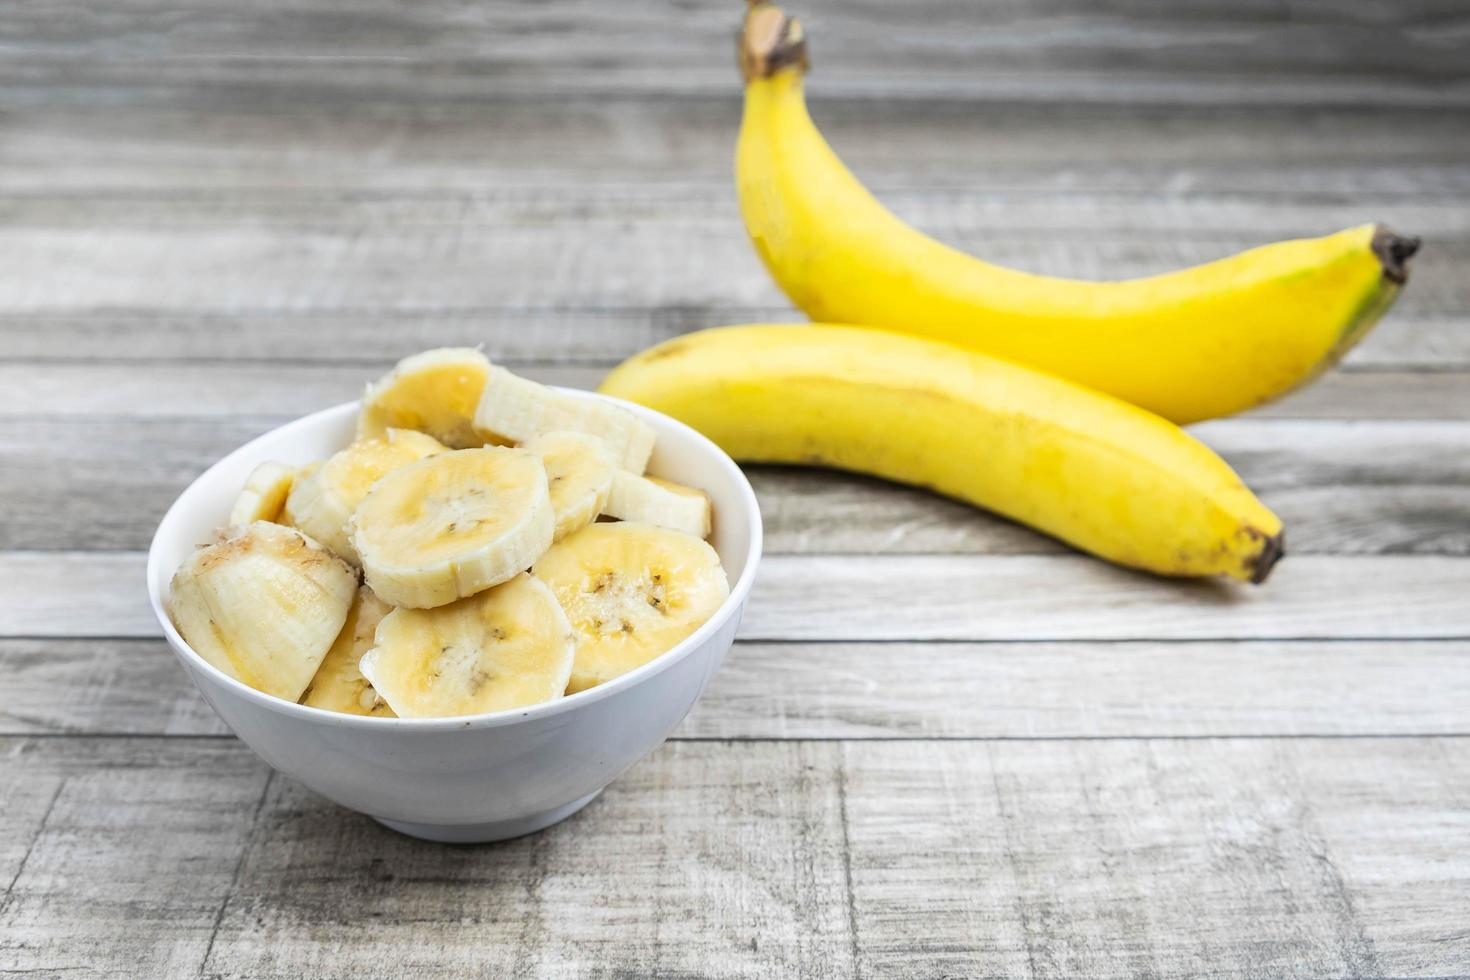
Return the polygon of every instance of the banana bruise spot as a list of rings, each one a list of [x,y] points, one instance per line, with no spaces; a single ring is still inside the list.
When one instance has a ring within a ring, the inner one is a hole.
[[[809,68],[809,59],[804,31],[799,21],[785,14],[780,8],[768,3],[756,2],[751,4],[742,30],[737,40],[737,52],[742,75],[747,82],[757,78],[767,78],[784,69],[795,68],[804,72]]]
[[[1381,224],[1376,226],[1369,246],[1382,265],[1384,278],[1400,286],[1408,281],[1408,260],[1418,252],[1423,241],[1417,236],[1400,236]]]

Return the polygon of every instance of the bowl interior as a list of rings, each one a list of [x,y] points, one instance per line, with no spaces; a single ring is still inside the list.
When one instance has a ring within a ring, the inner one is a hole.
[[[260,694],[219,672],[185,645],[164,613],[162,601],[175,568],[197,547],[211,540],[215,529],[223,524],[243,482],[253,467],[269,459],[298,466],[327,457],[352,441],[358,409],[355,401],[323,410],[270,431],[222,458],[185,489],[161,522],[150,549],[147,572],[150,598],[166,635],[187,653],[198,668],[215,674],[245,696],[302,711],[325,714]],[[702,435],[675,420],[641,406],[619,401],[655,428],[657,440],[648,473],[705,490],[712,497],[714,517],[711,543],[719,555],[731,584],[731,596],[704,627],[673,650],[623,678],[552,704],[564,704],[616,685],[636,681],[636,676],[687,649],[731,614],[748,595],[761,545],[761,522],[755,496],[746,478],[726,454]],[[607,398],[590,392],[560,389],[581,398]],[[405,722],[393,719],[363,719],[379,723]]]

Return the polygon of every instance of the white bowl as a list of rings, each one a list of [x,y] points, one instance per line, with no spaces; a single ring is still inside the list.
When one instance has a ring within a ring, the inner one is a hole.
[[[165,636],[197,687],[229,727],[270,765],[339,804],[364,813],[400,832],[432,840],[466,842],[498,840],[533,832],[564,819],[591,801],[604,787],[663,741],[689,712],[731,646],[753,582],[761,550],[762,524],[753,490],[735,463],[712,442],[683,424],[640,406],[619,402],[654,427],[658,437],[649,472],[708,491],[714,501],[713,539],[731,583],[730,597],[700,629],[663,656],[615,680],[554,702],[509,711],[444,719],[369,718],[335,713],[287,702],[254,690],[212,666],[185,643],[164,611],[163,600],[175,567],[225,520],[234,497],[251,468],[265,460],[302,464],[325,457],[349,443],[354,433],[357,405],[352,402],[310,415],[265,434],[223,458],[192,483],[166,513],[150,546],[147,573],[150,601]],[[606,397],[583,392],[569,392],[583,398]]]

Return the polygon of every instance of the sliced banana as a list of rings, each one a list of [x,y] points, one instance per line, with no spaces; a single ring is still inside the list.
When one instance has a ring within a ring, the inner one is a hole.
[[[577,398],[515,375],[499,366],[492,366],[475,414],[475,426],[485,437],[521,444],[546,433],[564,430],[583,432],[601,439],[608,445],[620,467],[639,473],[645,469],[655,441],[654,430],[630,412],[606,400]]]
[[[368,386],[363,396],[358,425],[358,438],[380,437],[388,428],[411,429],[427,433],[451,448],[477,447],[485,443],[473,427],[473,418],[490,370],[490,362],[479,350],[472,348],[439,348],[425,351],[402,360],[383,377]]]
[[[385,474],[413,461],[446,451],[446,447],[431,436],[409,429],[388,429],[382,436],[361,439],[330,457],[309,476],[299,481],[288,499],[287,509],[294,525],[345,559],[357,563],[358,556],[345,530],[346,523],[375,482]]]
[[[523,572],[500,585],[442,607],[427,610],[398,608],[383,619],[378,628],[375,645],[361,658],[361,672],[400,717],[410,718],[455,716],[510,709],[561,698],[571,673],[576,641],[566,616],[547,586]]]
[[[228,522],[231,527],[258,521],[276,522],[295,481],[296,469],[281,463],[268,461],[256,466],[248,476],[232,507]]]
[[[362,585],[358,590],[344,625],[307,688],[301,700],[303,705],[349,714],[378,717],[395,717],[393,710],[378,695],[359,669],[360,658],[373,646],[378,623],[393,609],[376,597],[368,587]]]
[[[577,650],[568,692],[573,693],[612,679],[661,655],[692,633],[716,611],[728,595],[728,583],[717,553],[702,539],[680,532],[641,523],[593,523],[558,543],[536,562],[532,573],[550,586],[577,633]]]
[[[319,469],[324,461],[319,460],[307,464],[296,470],[293,479],[292,489],[304,482]],[[289,527],[298,527],[290,508],[290,499],[289,494],[274,522]]]
[[[584,433],[569,431],[556,431],[534,437],[523,444],[523,448],[541,457],[547,471],[551,501],[556,517],[554,540],[559,540],[595,520],[607,503],[617,468],[609,450],[602,440]]]
[[[397,607],[427,608],[440,606],[506,581],[526,569],[551,545],[556,521],[549,494],[546,470],[538,456],[520,449],[489,447],[440,453],[396,469],[379,480],[357,508],[349,523],[349,534],[364,567],[368,583],[381,599]]]
[[[179,567],[172,579],[167,605],[172,620],[188,644],[215,667],[258,690],[294,702],[300,698],[342,628],[358,586],[354,570],[297,530],[262,521],[221,530],[217,541],[192,553]]]
[[[623,521],[643,522],[680,531],[701,538],[708,538],[711,530],[711,500],[704,491],[654,477],[640,476],[627,471],[619,471],[614,476],[608,500],[602,512],[606,516]]]

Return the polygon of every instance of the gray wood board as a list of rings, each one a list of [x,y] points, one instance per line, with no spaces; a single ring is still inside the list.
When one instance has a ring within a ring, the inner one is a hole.
[[[1029,556],[889,555],[854,562],[850,556],[767,556],[762,563],[740,634],[751,640],[841,641],[906,640],[965,641],[1041,640],[1396,639],[1470,638],[1470,561],[1440,556],[1294,556],[1282,562],[1264,587],[1219,581],[1162,579],[1122,569],[1079,554]],[[143,589],[145,556],[135,552],[21,552],[0,552],[0,637],[149,637],[159,632]]]
[[[12,48],[0,75],[9,104],[94,104],[100,98],[125,105],[326,107],[348,103],[476,103],[508,97],[574,93],[666,98],[731,93],[738,88],[731,41],[741,6],[709,0],[694,4],[581,2],[467,8],[452,0],[403,5],[381,0],[354,5],[266,3],[244,11],[223,3],[134,1],[97,10],[73,1],[26,8],[3,27]],[[930,3],[921,13],[885,4],[814,0],[791,7],[806,20],[820,85],[844,94],[1018,102],[1157,103],[1176,105],[1263,104],[1453,106],[1470,104],[1463,9],[1447,3],[1286,7],[1261,0],[1244,5],[1217,1],[1162,8],[1141,2],[1017,4]]]
[[[774,308],[785,303],[748,243],[730,187],[677,189],[593,187],[529,191],[505,190],[441,197],[235,192],[221,195],[31,196],[0,201],[0,261],[10,273],[0,283],[0,312],[60,314],[121,309],[159,314],[315,313],[483,311],[542,306],[651,309]],[[897,214],[949,243],[998,263],[1044,274],[1103,279],[1145,276],[1225,256],[1274,239],[1330,232],[1376,219],[1430,238],[1432,244],[1414,260],[1414,280],[1394,312],[1408,318],[1463,318],[1470,309],[1470,282],[1457,273],[1470,259],[1470,208],[1405,202],[1304,203],[1291,201],[1126,201],[1053,197],[1035,202],[934,190],[884,195]]]
[[[4,783],[23,787],[0,838],[11,884],[0,908],[0,949],[10,970],[102,975],[298,977],[519,975],[536,976],[1017,976],[1444,976],[1458,971],[1470,953],[1461,915],[1470,885],[1465,739],[792,742],[667,743],[573,819],[539,835],[484,848],[446,848],[399,837],[276,776],[231,740],[4,739],[0,744]]]
[[[1235,419],[1197,426],[1196,435],[1223,455],[1287,525],[1292,554],[1470,554],[1470,422],[1310,421]],[[0,407],[0,548],[44,550],[145,549],[164,511],[186,484],[221,456],[271,427],[278,418],[237,415],[110,417],[96,415],[10,416]],[[855,475],[789,468],[749,467],[766,525],[768,553],[915,553],[1012,554],[1063,553],[1064,546],[1020,526],[934,494]],[[367,371],[325,371],[337,392],[319,390],[323,369],[307,371],[308,383],[292,395],[292,373],[249,364],[241,372],[261,381],[261,390],[245,392],[242,384],[221,382],[217,370],[198,377],[182,366],[144,374],[129,385],[119,381],[89,389],[116,399],[151,390],[153,411],[167,405],[166,376],[175,377],[180,410],[201,411],[205,399],[241,412],[253,407],[308,410],[307,399],[350,397]],[[44,410],[41,397],[27,403],[20,394],[28,387],[20,377],[2,400],[18,409]],[[52,386],[64,372],[49,368],[31,374]],[[75,396],[88,399],[83,381]]]
[[[593,96],[438,106],[342,105],[327,113],[219,106],[193,110],[52,106],[8,111],[0,120],[0,192],[32,195],[173,194],[224,193],[239,189],[423,195],[591,186],[728,188],[740,106],[733,89],[727,98],[630,100]],[[910,189],[960,189],[976,195],[1138,196],[1179,201],[1226,196],[1346,204],[1453,202],[1470,193],[1470,111],[1281,106],[1219,107],[1098,106],[1059,101],[1041,108],[962,102],[835,98],[818,86],[810,101],[813,117],[844,160],[881,193]]]
[[[1402,641],[1281,641],[952,643],[807,643],[739,642],[675,739],[1058,738],[1133,737],[1447,735],[1470,734],[1470,640]],[[164,642],[150,639],[0,639],[0,675],[5,677],[6,700],[0,707],[0,734],[95,735],[224,735],[227,731],[195,689]]]

